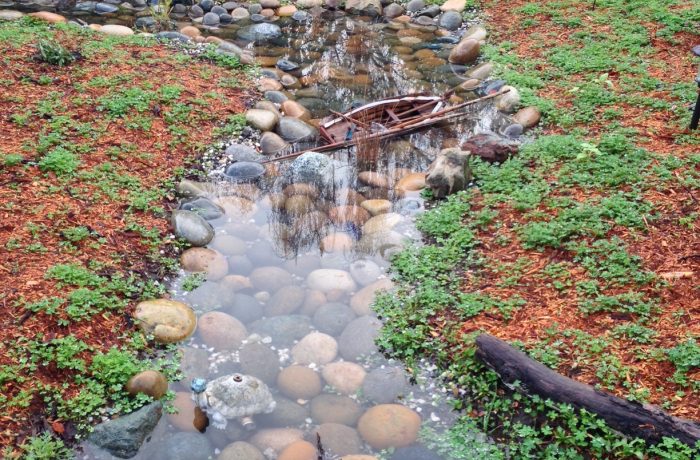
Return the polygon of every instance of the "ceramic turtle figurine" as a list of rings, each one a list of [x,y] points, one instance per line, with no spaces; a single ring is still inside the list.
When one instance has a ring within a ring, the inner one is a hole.
[[[198,407],[207,414],[214,427],[222,430],[226,428],[229,419],[238,419],[243,427],[250,430],[256,428],[252,416],[261,413],[271,413],[277,405],[267,385],[257,378],[252,376],[235,373],[231,375],[222,376],[210,382],[202,378],[193,379],[191,386],[193,393],[192,397]]]

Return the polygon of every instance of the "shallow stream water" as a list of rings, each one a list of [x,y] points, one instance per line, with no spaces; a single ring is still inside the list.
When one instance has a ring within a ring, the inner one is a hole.
[[[380,448],[369,446],[357,432],[358,420],[379,404],[399,404],[408,407],[424,426],[442,432],[459,416],[451,410],[451,394],[427,362],[414,381],[400,363],[383,358],[373,341],[381,324],[369,307],[376,289],[389,288],[388,259],[405,245],[420,242],[420,233],[415,229],[414,217],[424,211],[424,200],[413,186],[442,147],[456,145],[472,134],[498,129],[503,122],[489,104],[473,110],[473,117],[445,127],[381,143],[377,162],[358,162],[352,151],[335,152],[330,171],[313,184],[293,182],[286,170],[290,162],[281,163],[255,182],[237,183],[226,179],[216,161],[205,188],[226,214],[210,221],[217,235],[207,247],[215,251],[218,263],[210,265],[207,281],[189,293],[182,288],[191,279],[185,270],[172,284],[172,298],[188,303],[196,310],[200,321],[195,335],[182,344],[184,380],[170,385],[181,413],[164,416],[136,458],[155,459],[256,458],[220,453],[236,441],[252,443],[270,459],[280,454],[277,447],[291,439],[305,439],[316,445],[318,429],[328,459],[350,454],[379,455]],[[213,32],[254,50],[266,68],[283,58],[298,63],[299,69],[288,72],[299,80],[287,93],[320,117],[346,109],[354,102],[422,91],[438,95],[463,80],[446,61],[451,39],[436,36],[430,27],[405,26],[396,30],[390,25],[328,12],[326,16],[309,21],[284,20],[280,37],[263,42],[250,43],[240,40],[235,27]],[[255,416],[256,428],[248,432],[233,420],[225,430],[202,426],[190,398],[190,381],[197,376],[211,379],[235,372],[257,376],[269,386],[278,405],[273,413]],[[448,458],[409,438],[408,445],[382,458]],[[374,208],[390,212],[374,216],[359,204],[366,199],[376,200]],[[79,454],[85,458],[110,458],[87,447]]]

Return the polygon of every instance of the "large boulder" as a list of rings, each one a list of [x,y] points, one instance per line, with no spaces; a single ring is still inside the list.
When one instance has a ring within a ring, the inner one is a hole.
[[[443,198],[448,195],[465,189],[471,180],[471,172],[468,161],[471,153],[455,148],[443,149],[430,167],[428,175],[426,178],[426,185],[431,188],[432,193],[435,198]]]
[[[162,416],[162,403],[154,402],[136,411],[122,417],[102,423],[96,426],[88,438],[89,442],[107,451],[118,458],[130,458],[136,455],[143,442],[150,434]]]

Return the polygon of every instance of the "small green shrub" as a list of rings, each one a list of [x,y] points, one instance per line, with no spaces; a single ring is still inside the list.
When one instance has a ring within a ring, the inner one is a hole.
[[[44,433],[39,436],[34,436],[20,446],[23,451],[25,460],[69,460],[74,458],[73,453],[64,444],[62,440],[55,438],[48,433]]]
[[[54,173],[58,176],[66,176],[70,175],[76,171],[80,164],[80,161],[76,155],[63,147],[59,146],[47,153],[38,163],[39,167],[42,171],[49,171]]]
[[[42,40],[36,45],[38,52],[38,59],[43,62],[53,65],[60,66],[65,66],[71,63],[75,60],[75,56],[60,44],[52,41]]]

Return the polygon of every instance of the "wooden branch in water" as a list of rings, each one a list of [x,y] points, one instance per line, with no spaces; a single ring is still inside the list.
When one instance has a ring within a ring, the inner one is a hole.
[[[482,334],[476,338],[477,349],[476,356],[496,372],[507,385],[517,381],[529,393],[533,393],[560,403],[565,403],[598,415],[612,428],[632,437],[638,437],[654,443],[661,441],[663,437],[672,437],[692,446],[700,439],[700,425],[692,421],[672,416],[655,406],[637,404],[595,389],[591,386],[573,380],[559,374],[521,352],[502,340],[487,334]]]
[[[507,88],[506,90],[469,101],[433,114],[429,114],[412,120],[410,124],[402,126],[398,125],[393,127],[387,131],[371,134],[361,139],[356,139],[338,142],[317,147],[303,151],[268,160],[261,163],[268,163],[282,161],[289,159],[295,158],[305,153],[313,152],[322,153],[352,146],[358,143],[359,141],[364,142],[376,139],[384,139],[394,137],[450,119],[470,115],[466,113],[456,114],[450,113],[460,108],[478,103],[496,97],[509,91]]]

